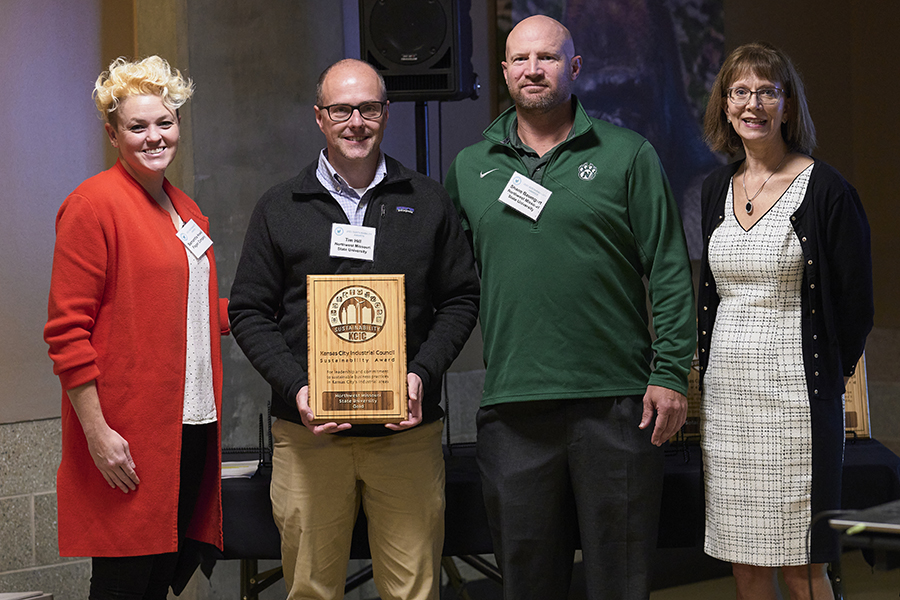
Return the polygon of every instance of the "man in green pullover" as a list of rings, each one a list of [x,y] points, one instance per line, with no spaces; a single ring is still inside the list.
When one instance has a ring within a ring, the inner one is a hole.
[[[685,422],[687,375],[696,342],[690,267],[679,212],[656,152],[644,138],[633,132],[590,117],[570,91],[583,66],[567,29],[552,18],[536,16],[521,21],[508,36],[503,71],[514,105],[484,131],[485,140],[461,151],[451,167],[446,184],[470,236],[482,280],[481,316],[487,374],[479,413],[477,452],[495,551],[504,577],[504,597],[508,600],[567,598],[575,547],[581,540],[589,598],[648,599],[650,560],[656,543],[663,470],[662,444]],[[651,334],[647,306],[648,291],[655,339]]]

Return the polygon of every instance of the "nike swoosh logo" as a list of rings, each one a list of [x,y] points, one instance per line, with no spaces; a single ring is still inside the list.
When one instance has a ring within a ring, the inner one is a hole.
[[[489,174],[499,169],[497,168],[495,168],[486,172],[480,172],[480,178],[483,178]]]

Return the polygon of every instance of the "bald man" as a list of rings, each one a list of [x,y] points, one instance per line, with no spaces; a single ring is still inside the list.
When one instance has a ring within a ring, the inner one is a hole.
[[[663,468],[662,444],[685,422],[687,375],[695,345],[692,288],[689,262],[678,209],[655,151],[640,135],[590,117],[571,91],[583,67],[568,30],[556,20],[538,15],[519,22],[508,37],[502,69],[514,105],[484,131],[485,140],[460,152],[445,181],[471,239],[482,280],[481,320],[487,373],[478,420],[477,454],[495,550],[504,579],[504,597],[508,600],[567,598],[574,552],[580,537],[589,599],[637,599],[649,597],[649,565],[656,543]],[[649,330],[644,279],[648,279],[655,340]]]
[[[441,442],[440,384],[443,374],[465,343],[477,319],[478,283],[471,251],[451,201],[438,183],[405,167],[381,152],[380,145],[389,114],[383,79],[368,63],[345,59],[328,68],[319,79],[314,116],[326,140],[320,157],[296,177],[269,190],[258,203],[249,224],[229,303],[233,333],[244,353],[272,387],[274,455],[271,494],[275,520],[281,534],[284,575],[290,599],[342,599],[353,528],[361,503],[367,513],[374,579],[382,600],[437,600],[444,529],[444,466]],[[337,422],[315,425],[308,401],[306,274],[405,274],[409,419],[396,425],[353,425]],[[331,242],[333,224],[368,232],[372,238],[371,258],[344,257]]]

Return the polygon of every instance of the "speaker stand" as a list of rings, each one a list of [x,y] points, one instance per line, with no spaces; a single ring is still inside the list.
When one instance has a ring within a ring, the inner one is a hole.
[[[420,100],[415,102],[416,143],[416,151],[417,171],[429,177],[429,151],[428,128],[428,118],[427,101]]]

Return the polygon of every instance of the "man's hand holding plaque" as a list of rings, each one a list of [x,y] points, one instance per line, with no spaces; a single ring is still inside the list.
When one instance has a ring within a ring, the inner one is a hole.
[[[422,411],[423,389],[421,378],[413,373],[407,373],[408,397],[408,418],[400,423],[386,423],[386,427],[395,431],[400,431],[414,427],[420,424],[422,420]],[[349,429],[353,424],[346,422],[342,423],[332,422],[315,425],[315,416],[309,405],[309,386],[303,386],[297,395],[296,402],[304,425],[317,436],[323,433],[332,433]]]

